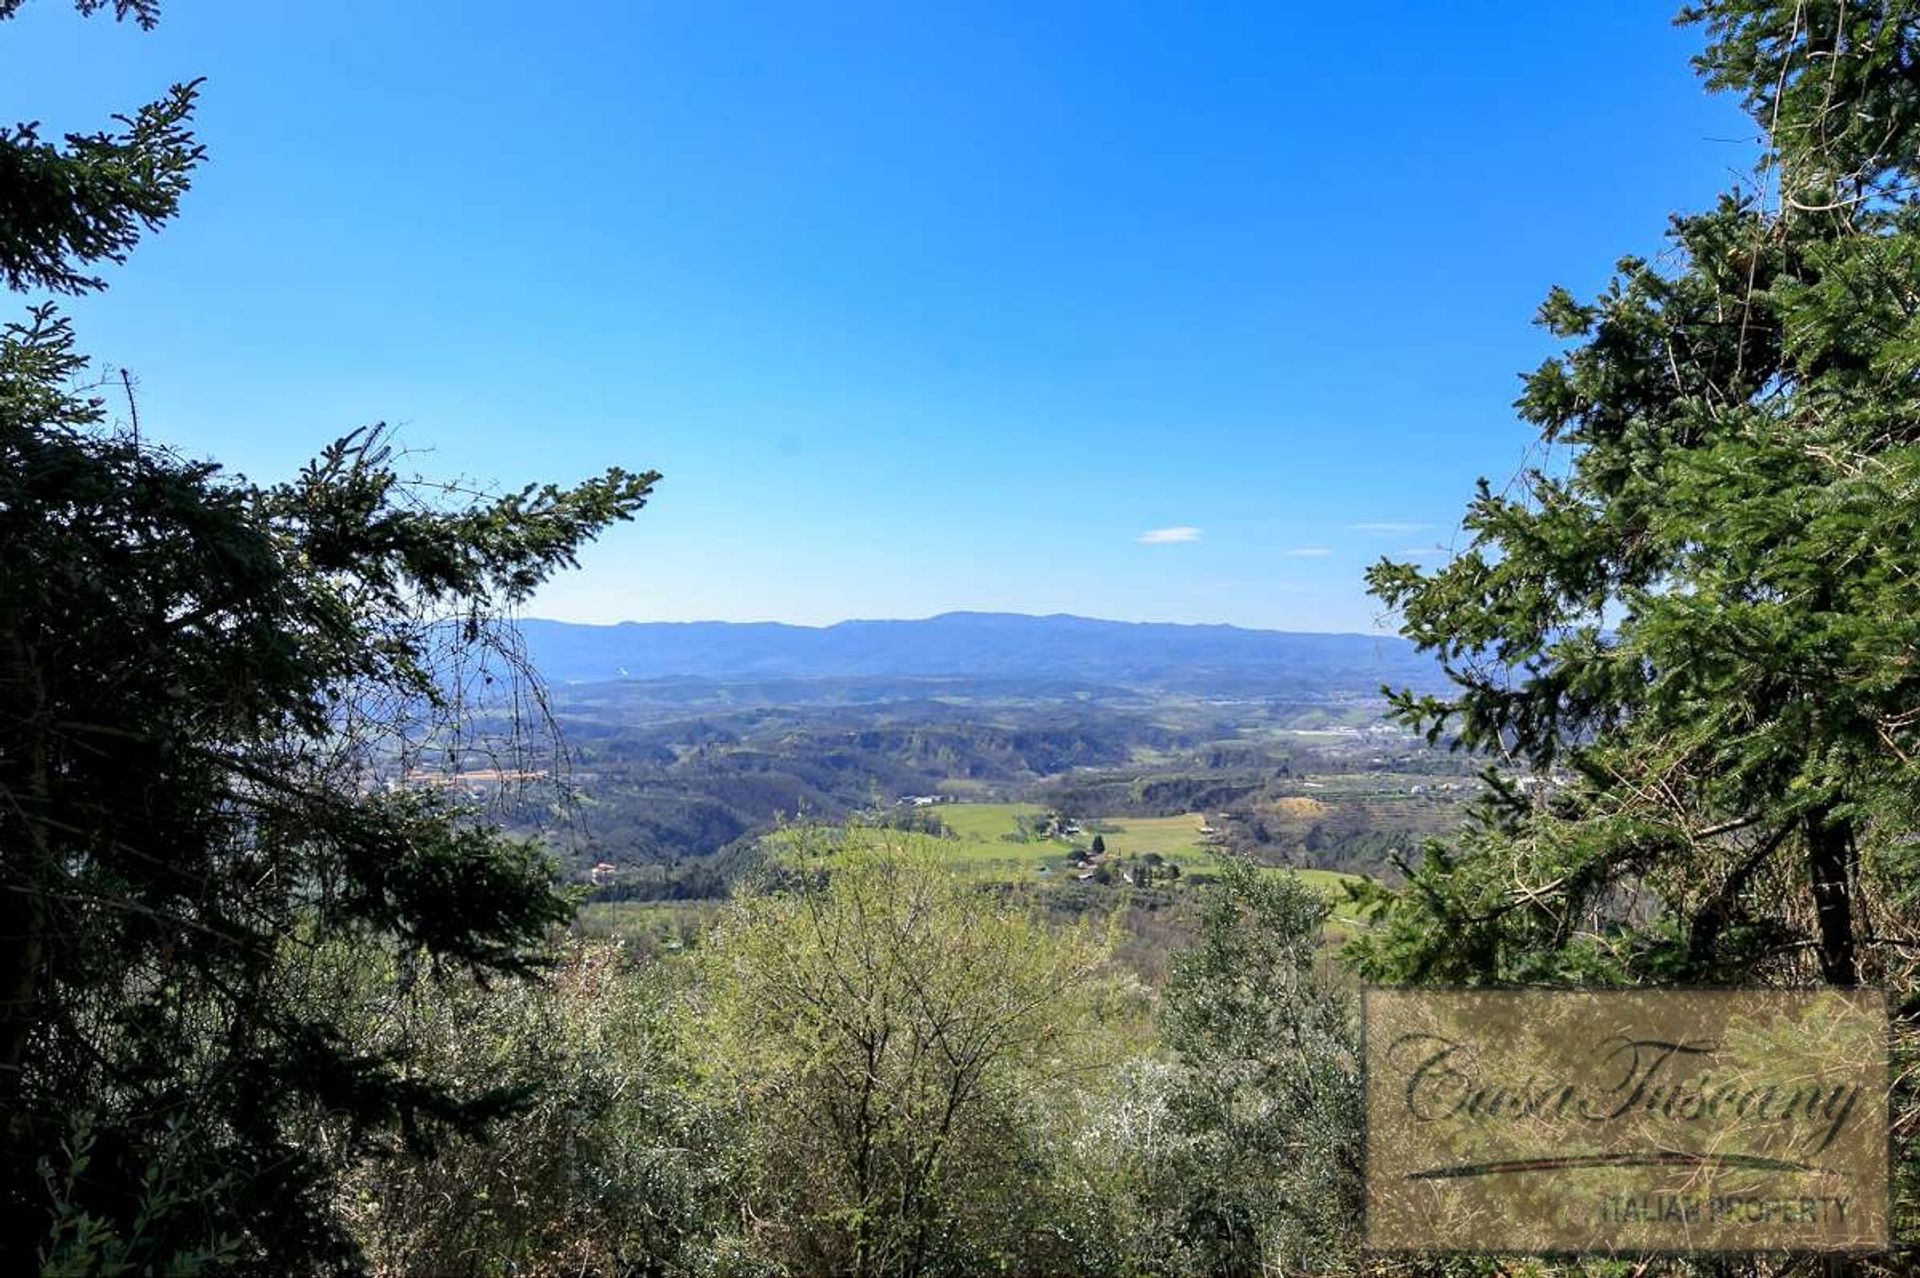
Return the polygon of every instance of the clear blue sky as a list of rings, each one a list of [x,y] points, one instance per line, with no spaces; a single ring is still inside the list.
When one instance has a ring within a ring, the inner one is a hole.
[[[212,156],[179,218],[77,310],[87,348],[138,377],[146,432],[260,478],[286,475],[330,437],[378,419],[397,424],[424,472],[501,484],[580,477],[612,464],[666,473],[652,507],[602,542],[530,611],[569,619],[838,619],[994,609],[1307,629],[1374,629],[1378,613],[1359,578],[1374,557],[1445,546],[1477,475],[1511,476],[1531,441],[1510,410],[1517,374],[1550,351],[1529,318],[1550,283],[1590,292],[1621,253],[1656,251],[1668,212],[1704,205],[1753,157],[1752,129],[1729,102],[1705,96],[1685,62],[1697,36],[1671,28],[1667,3],[1091,4],[686,4],[169,0],[158,32],[78,18],[64,0],[34,0],[0,31],[0,117],[87,129],[191,75],[208,77],[200,128]]]

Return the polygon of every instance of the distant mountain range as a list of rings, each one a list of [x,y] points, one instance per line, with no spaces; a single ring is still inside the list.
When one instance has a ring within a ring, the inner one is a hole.
[[[529,619],[519,623],[534,664],[553,683],[577,683],[617,680],[960,679],[1000,683],[1034,681],[1229,696],[1372,693],[1382,684],[1432,689],[1445,683],[1435,663],[1398,637],[1252,630],[1229,626],[1115,622],[1071,616],[955,612],[921,620],[848,621],[820,628],[771,623],[625,623],[604,626]]]

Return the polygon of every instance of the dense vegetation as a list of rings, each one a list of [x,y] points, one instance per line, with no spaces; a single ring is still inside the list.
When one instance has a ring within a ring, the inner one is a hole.
[[[1399,699],[1406,723],[1568,773],[1544,803],[1496,794],[1484,835],[1430,860],[1425,885],[1368,960],[1375,973],[1481,979],[1873,981],[1913,989],[1911,891],[1920,733],[1913,509],[1920,486],[1920,436],[1914,431],[1916,298],[1920,296],[1920,126],[1913,102],[1914,17],[1898,4],[1784,6],[1746,2],[1709,5],[1692,15],[1712,36],[1699,64],[1713,86],[1737,91],[1772,141],[1764,187],[1732,191],[1712,211],[1675,218],[1668,264],[1628,258],[1604,293],[1588,303],[1556,289],[1539,318],[1569,348],[1529,377],[1518,408],[1568,460],[1504,494],[1483,487],[1467,514],[1473,545],[1436,573],[1384,562],[1371,574],[1375,591],[1404,612],[1410,634],[1449,661],[1455,693]],[[1616,906],[1622,892],[1655,902],[1654,923],[1628,925]]]
[[[746,885],[692,949],[634,968],[604,942],[572,948],[552,983],[489,996],[467,983],[421,985],[364,1034],[451,1075],[485,1071],[535,1088],[542,1100],[504,1129],[496,1145],[387,1159],[359,1174],[345,1201],[375,1266],[389,1272],[669,1272],[870,1274],[1250,1272],[1277,1254],[1321,1265],[1352,1254],[1358,1185],[1351,1007],[1314,975],[1328,903],[1310,888],[1235,866],[1208,897],[1198,936],[1158,999],[1114,958],[1115,929],[1085,921],[1065,926],[951,875],[922,849],[884,840],[851,857],[839,839],[813,833],[795,848],[785,873]]]
[[[1403,983],[1879,983],[1893,992],[1903,1067],[1915,1057],[1920,686],[1912,513],[1920,496],[1920,91],[1920,16],[1893,0],[1716,0],[1697,11],[1709,84],[1741,95],[1769,141],[1762,183],[1675,222],[1666,259],[1627,259],[1599,299],[1551,293],[1541,319],[1567,348],[1528,379],[1519,407],[1556,460],[1469,507],[1469,548],[1437,570],[1383,562],[1370,582],[1453,681],[1399,694],[1400,730],[1364,727],[1365,703],[1296,685],[1225,708],[1186,678],[1102,690],[1050,673],[1046,690],[922,685],[912,670],[812,686],[595,683],[543,698],[505,612],[646,499],[657,476],[626,473],[481,499],[400,476],[379,429],[349,434],[291,482],[259,486],[115,428],[62,314],[34,301],[0,338],[0,1271],[49,1274],[1173,1274],[1514,1272],[1512,1263],[1361,1255],[1356,976]],[[18,294],[82,294],[175,211],[203,154],[190,129],[198,86],[182,84],[108,133],[49,142],[28,125],[0,134],[0,271]],[[1837,1265],[1910,1273],[1919,1182],[1909,1067],[1896,1097],[1901,1251]],[[1695,1272],[1811,1272],[1790,1258],[1670,1261]],[[1160,634],[1114,668],[1150,671],[1188,638]],[[1489,760],[1470,821],[1456,829],[1456,786]],[[79,3],[151,25],[152,0]]]
[[[458,689],[444,677],[446,620],[459,617],[462,649],[510,679],[515,662],[486,619],[525,596],[600,529],[640,508],[655,477],[614,472],[574,488],[540,487],[482,502],[407,487],[377,429],[340,440],[293,481],[262,488],[108,427],[104,401],[76,387],[86,372],[67,319],[44,303],[0,331],[0,1069],[0,1271],[106,1273],[241,1269],[286,1272],[345,1263],[357,1250],[332,1204],[341,1160],[475,1130],[515,1099],[483,1079],[432,1076],[348,1036],[354,1005],[326,996],[325,961],[340,950],[417,969],[509,976],[529,972],[550,929],[571,913],[536,848],[470,821],[441,795],[369,784],[393,731],[425,741],[457,721]],[[27,127],[0,136],[0,266],[13,288],[83,293],[101,283],[87,272],[172,214],[201,153],[189,129],[196,87],[182,84],[113,133],[48,144]],[[120,15],[151,19],[150,7],[121,4]]]
[[[1359,970],[1380,981],[1882,985],[1892,996],[1900,1052],[1910,1061],[1920,1004],[1920,915],[1915,895],[1920,797],[1920,547],[1912,521],[1920,490],[1920,14],[1901,0],[1829,3],[1716,0],[1682,14],[1708,36],[1696,65],[1711,87],[1737,94],[1767,143],[1761,172],[1706,211],[1674,217],[1662,259],[1627,257],[1597,298],[1551,291],[1538,319],[1566,348],[1527,378],[1517,407],[1554,458],[1503,492],[1483,483],[1465,518],[1471,545],[1437,571],[1383,561],[1369,575],[1374,591],[1403,614],[1407,635],[1448,662],[1452,694],[1400,696],[1402,722],[1559,775],[1553,787],[1491,790],[1470,834],[1431,846],[1415,881],[1357,948]],[[1920,1169],[1906,1140],[1898,1205],[1912,1220]],[[1901,1083],[1902,1136],[1914,1123],[1910,1083]]]

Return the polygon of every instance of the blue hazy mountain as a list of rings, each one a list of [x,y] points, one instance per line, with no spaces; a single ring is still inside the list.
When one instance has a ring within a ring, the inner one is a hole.
[[[835,679],[958,679],[1003,684],[1030,682],[1167,690],[1199,695],[1237,696],[1374,692],[1381,684],[1433,689],[1444,683],[1434,662],[1397,637],[1253,630],[1229,626],[1118,622],[1070,616],[955,612],[920,620],[848,621],[821,628],[771,623],[624,623],[604,626],[529,619],[519,624],[535,666],[554,683],[676,679],[744,681]]]

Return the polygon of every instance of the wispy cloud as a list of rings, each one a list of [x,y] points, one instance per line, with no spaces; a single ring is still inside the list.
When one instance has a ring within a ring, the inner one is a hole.
[[[1325,547],[1310,546],[1287,549],[1284,554],[1289,557],[1316,558],[1330,556],[1332,551]]]
[[[1141,533],[1137,539],[1140,544],[1153,545],[1193,543],[1201,540],[1202,531],[1199,527],[1185,526],[1176,526],[1151,530]]]
[[[1424,531],[1433,525],[1421,522],[1393,521],[1366,521],[1353,523],[1347,526],[1349,530],[1366,533],[1400,535]]]

